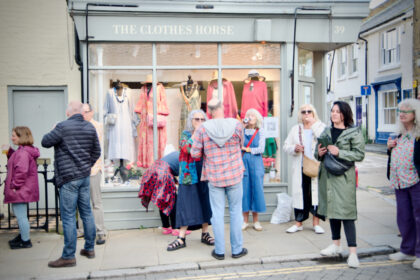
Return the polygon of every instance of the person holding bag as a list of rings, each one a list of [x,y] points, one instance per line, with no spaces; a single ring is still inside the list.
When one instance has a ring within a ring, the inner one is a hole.
[[[321,255],[328,256],[335,256],[342,252],[342,248],[340,242],[341,224],[343,224],[350,253],[347,262],[349,267],[355,268],[359,266],[359,261],[357,256],[355,220],[357,219],[356,196],[356,178],[354,162],[363,160],[365,154],[364,149],[365,145],[363,136],[360,127],[354,127],[352,111],[348,103],[341,101],[335,101],[331,110],[331,127],[326,128],[319,138],[319,142],[315,157],[321,161],[321,166],[319,176],[319,204],[318,213],[329,218],[333,243],[325,249],[321,250]],[[336,168],[339,172],[335,174],[330,169],[326,167],[328,159],[331,165],[339,165],[336,163],[352,163],[344,167]]]
[[[252,211],[253,221],[253,228],[257,231],[262,231],[262,227],[258,220],[258,213],[265,212],[266,208],[264,196],[263,184],[264,176],[264,167],[262,157],[265,147],[265,141],[264,132],[262,128],[263,124],[263,119],[261,114],[255,109],[250,108],[246,113],[244,120],[245,125],[244,136],[244,141],[242,149],[243,153],[243,161],[245,168],[243,179],[243,191],[242,208],[244,221],[242,226],[242,230],[246,230],[248,227],[249,212]]]
[[[310,104],[305,104],[300,107],[298,118],[298,124],[293,127],[290,131],[283,147],[283,150],[292,157],[291,166],[292,174],[291,179],[293,202],[294,211],[296,223],[285,231],[288,233],[294,233],[303,230],[302,222],[309,218],[309,213],[313,214],[313,228],[316,234],[322,234],[326,231],[319,225],[320,219],[325,220],[323,216],[319,214],[317,210],[318,206],[318,175],[319,163],[315,160],[313,155],[316,149],[317,139],[325,129],[326,125],[319,120],[315,108]]]

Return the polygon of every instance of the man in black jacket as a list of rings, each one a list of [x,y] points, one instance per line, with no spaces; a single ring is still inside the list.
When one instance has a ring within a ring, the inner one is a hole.
[[[73,101],[69,103],[66,113],[68,119],[59,123],[48,133],[43,138],[41,143],[43,147],[47,148],[54,147],[55,157],[55,176],[56,184],[60,189],[59,193],[60,197],[60,209],[64,235],[64,248],[61,257],[55,261],[48,262],[48,266],[53,267],[62,267],[75,266],[76,262],[75,255],[77,239],[76,220],[76,208],[78,208],[83,222],[85,237],[85,243],[84,248],[80,252],[81,255],[90,258],[95,257],[94,246],[96,232],[95,223],[90,204],[90,189],[89,180],[91,168],[100,156],[101,150],[96,131],[92,124],[84,120],[82,113],[83,108],[81,103],[77,101]]]

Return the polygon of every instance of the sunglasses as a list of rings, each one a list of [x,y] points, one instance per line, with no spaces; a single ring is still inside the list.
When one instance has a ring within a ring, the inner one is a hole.
[[[311,114],[312,112],[312,110],[303,110],[302,109],[301,114]]]
[[[397,112],[400,113],[407,114],[414,113],[414,110],[403,110],[397,109]]]
[[[207,120],[204,118],[193,118],[193,120],[198,121],[204,122]]]

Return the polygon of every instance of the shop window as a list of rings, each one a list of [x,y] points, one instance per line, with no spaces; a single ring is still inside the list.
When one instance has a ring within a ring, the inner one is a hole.
[[[384,131],[391,131],[395,128],[396,124],[397,116],[397,111],[398,101],[397,99],[398,91],[394,90],[392,91],[384,91],[379,93],[380,98],[379,99],[379,128]]]
[[[280,65],[280,44],[222,44],[222,61],[223,65]]]
[[[157,64],[160,65],[178,66],[185,65],[193,65],[197,66],[210,65],[217,65],[217,44],[157,44]]]
[[[313,52],[303,49],[299,49],[298,52],[298,62],[299,76],[304,77],[313,77]]]
[[[398,64],[400,61],[400,41],[399,28],[395,28],[390,30],[389,30],[381,34],[381,62],[383,66]]]
[[[141,66],[152,65],[152,44],[144,44],[138,43],[134,44],[110,43],[91,43],[89,46],[89,66]]]
[[[349,47],[350,51],[350,58],[349,73],[352,74],[356,73],[358,70],[358,45],[356,44],[354,44]]]

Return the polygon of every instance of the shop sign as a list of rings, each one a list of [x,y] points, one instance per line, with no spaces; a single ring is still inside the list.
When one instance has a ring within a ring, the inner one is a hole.
[[[180,35],[195,36],[209,35],[226,36],[230,36],[234,35],[234,25],[198,24],[193,25],[191,24],[185,25],[179,24],[179,25],[157,24],[159,25],[145,24],[140,25],[134,24],[112,24],[112,30],[114,35],[153,35],[176,36]]]

